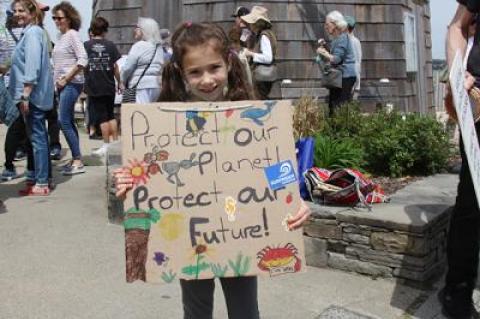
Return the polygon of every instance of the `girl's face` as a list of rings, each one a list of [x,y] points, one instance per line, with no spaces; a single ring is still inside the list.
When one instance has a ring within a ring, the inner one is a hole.
[[[182,60],[183,73],[186,84],[195,100],[208,101],[219,101],[223,100],[224,90],[228,83],[228,68],[226,63],[221,54],[215,48],[215,44],[212,40],[202,45],[193,47],[189,47]]]
[[[17,1],[14,5],[13,12],[14,12],[14,16],[19,27],[24,27],[28,25],[33,21],[34,17],[28,10],[26,10],[22,4],[18,2]]]
[[[69,21],[65,14],[62,10],[57,10],[52,17],[58,30],[62,33],[63,33],[67,32],[70,28]]]

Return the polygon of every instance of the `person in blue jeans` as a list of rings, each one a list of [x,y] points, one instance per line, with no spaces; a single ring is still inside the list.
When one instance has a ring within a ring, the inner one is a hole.
[[[74,119],[74,110],[75,104],[83,88],[84,78],[82,71],[88,63],[88,58],[83,43],[80,39],[78,31],[81,25],[80,13],[67,1],[63,1],[52,8],[53,19],[57,28],[60,32],[60,37],[54,46],[52,57],[54,68],[54,80],[59,96],[59,123],[72,154],[72,161],[63,168],[63,175],[73,175],[85,172],[80,149],[79,136]]]
[[[34,178],[24,191],[20,192],[24,195],[49,195],[50,191],[49,184],[49,173],[51,169],[49,154],[48,137],[45,123],[46,113],[53,107],[53,81],[48,52],[48,41],[44,31],[41,27],[44,15],[36,1],[32,0],[14,0],[12,4],[13,11],[19,25],[24,27],[23,34],[16,47],[12,59],[9,91],[25,122],[28,139],[32,146],[27,148],[27,152],[33,155],[34,165],[33,170]],[[33,156],[29,156],[31,162]]]

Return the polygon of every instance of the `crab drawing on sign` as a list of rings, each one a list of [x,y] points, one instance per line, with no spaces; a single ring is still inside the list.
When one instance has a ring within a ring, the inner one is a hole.
[[[257,253],[258,265],[259,269],[263,271],[268,271],[272,277],[284,274],[291,273],[299,272],[301,268],[301,259],[297,256],[298,250],[292,243],[288,243],[282,247],[273,248],[268,246]]]
[[[265,121],[269,118],[273,109],[277,102],[275,101],[265,101],[264,104],[267,108],[254,107],[250,107],[247,109],[241,112],[240,117],[242,119],[250,120],[259,126],[263,126]]]
[[[192,153],[189,159],[182,160],[179,162],[174,161],[166,162],[162,163],[162,168],[165,173],[168,174],[167,179],[170,183],[175,184],[180,187],[185,185],[180,179],[178,175],[181,169],[187,170],[194,166],[198,165],[198,161],[194,161],[195,156],[196,158],[196,153]]]

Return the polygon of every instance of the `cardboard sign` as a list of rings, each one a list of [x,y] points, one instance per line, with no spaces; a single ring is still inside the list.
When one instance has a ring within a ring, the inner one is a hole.
[[[478,203],[480,201],[480,149],[473,116],[471,102],[467,92],[464,87],[465,77],[465,70],[463,65],[461,53],[458,50],[452,65],[449,78],[455,107],[458,119],[458,122],[470,171]]]
[[[286,225],[287,218],[296,213],[300,205],[292,124],[292,107],[290,101],[243,101],[214,103],[161,103],[145,105],[126,105],[122,107],[123,151],[123,163],[135,181],[134,189],[127,194],[125,220],[127,281],[142,280],[149,282],[171,282],[176,279],[198,279],[258,275],[275,276],[303,271],[305,266],[302,230],[289,231]]]

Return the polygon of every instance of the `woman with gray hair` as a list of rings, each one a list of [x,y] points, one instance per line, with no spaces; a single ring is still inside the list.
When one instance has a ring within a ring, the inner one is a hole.
[[[355,58],[353,49],[346,31],[348,25],[343,15],[337,11],[332,11],[327,15],[325,25],[325,30],[331,39],[330,50],[327,49],[326,42],[322,39],[319,40],[319,48],[316,50],[319,55],[318,62],[328,63],[342,71],[342,88],[329,88],[329,111],[332,116],[336,108],[343,104],[352,100],[352,89],[356,81]]]
[[[137,42],[132,46],[128,54],[126,61],[121,70],[121,80],[125,85],[126,88],[136,87],[136,103],[143,104],[157,101],[161,90],[161,75],[164,62],[164,54],[161,45],[161,40],[159,27],[156,21],[150,18],[146,18],[140,17],[134,31],[134,38]]]

